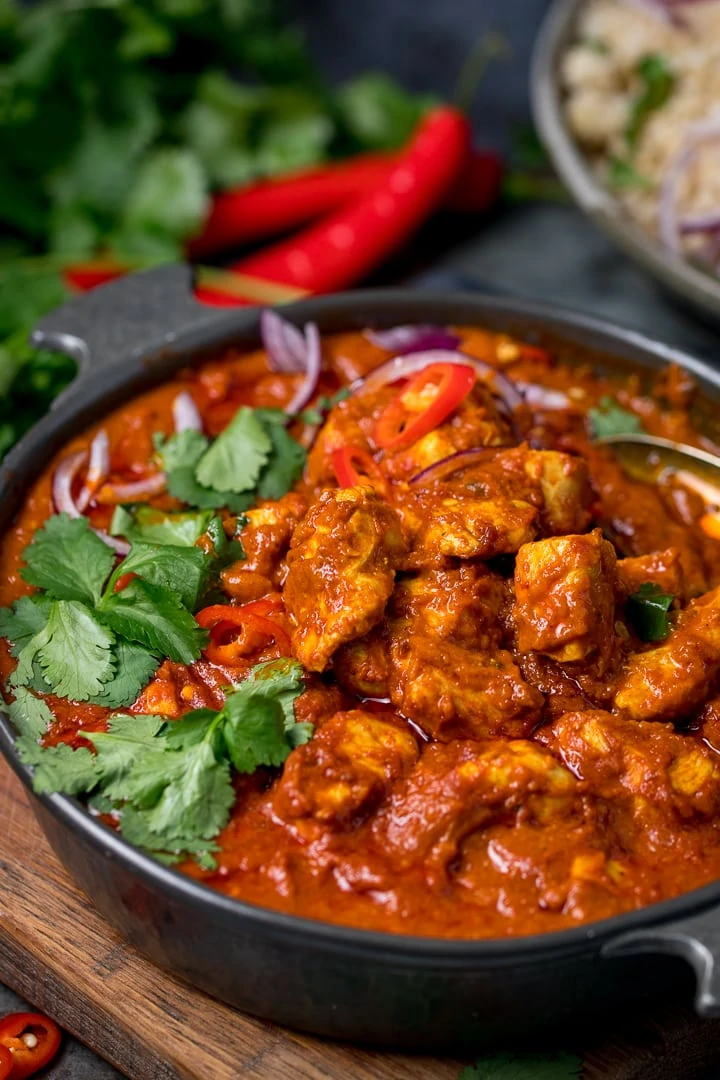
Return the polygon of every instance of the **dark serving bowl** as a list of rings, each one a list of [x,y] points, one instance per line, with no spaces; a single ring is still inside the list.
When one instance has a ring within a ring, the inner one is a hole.
[[[655,278],[663,287],[705,319],[720,323],[720,279],[667,249],[659,240],[650,236],[636,223],[620,201],[597,177],[588,159],[570,132],[565,120],[560,75],[562,56],[575,39],[578,14],[588,0],[554,0],[548,12],[535,45],[531,74],[531,99],[537,129],[560,178],[580,208],[621,250]]]
[[[239,902],[163,866],[133,847],[69,797],[32,795],[32,806],[58,857],[104,915],[144,954],[193,984],[246,1011],[291,1026],[334,1037],[414,1048],[510,1043],[552,1034],[561,1024],[574,1035],[585,1020],[597,1025],[600,1014],[626,1013],[628,1005],[656,995],[690,995],[695,972],[697,1011],[704,1016],[720,1016],[720,881],[672,900],[601,922],[539,936],[501,940],[442,940],[363,931],[304,919]],[[209,349],[229,343],[255,347],[259,338],[257,309],[215,309],[199,306],[191,297],[189,270],[171,267],[131,276],[72,302],[45,319],[36,333],[37,342],[65,350],[80,359],[81,375],[55,408],[7,458],[0,472],[0,529],[8,529],[30,485],[70,435]],[[701,384],[707,423],[720,400],[720,375],[697,361],[632,332],[618,330],[593,319],[493,297],[374,290],[315,299],[283,309],[293,322],[315,319],[323,331],[429,321],[486,325],[544,343],[562,342],[569,360],[650,372],[672,360],[691,370]],[[0,748],[31,793],[31,771],[17,760],[12,725],[0,714]]]

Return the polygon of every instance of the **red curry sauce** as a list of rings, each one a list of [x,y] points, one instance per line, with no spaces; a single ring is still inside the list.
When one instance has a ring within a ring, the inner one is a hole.
[[[584,414],[609,391],[639,414],[647,431],[698,443],[687,412],[693,390],[683,372],[665,371],[647,396],[634,376],[619,385],[538,351],[525,352],[504,336],[463,328],[460,348],[532,386],[522,444],[482,382],[440,426],[405,449],[380,454],[372,441],[375,421],[398,387],[353,396],[335,406],[313,442],[303,483],[281,500],[254,508],[240,537],[248,557],[222,572],[228,602],[239,605],[280,590],[286,606],[278,616],[308,674],[295,715],[316,725],[312,741],[292,751],[284,767],[239,778],[232,820],[221,835],[217,871],[182,868],[228,895],[283,911],[359,927],[443,937],[493,937],[549,931],[605,917],[684,892],[720,877],[720,696],[720,545],[698,530],[701,502],[682,487],[639,483],[625,475],[609,451],[590,444]],[[299,377],[269,373],[263,353],[244,355],[231,351],[124,405],[102,423],[110,437],[112,478],[124,482],[142,475],[153,452],[152,434],[172,431],[172,404],[180,389],[191,392],[211,436],[222,430],[240,404],[285,406]],[[223,687],[280,650],[271,643],[229,669],[202,659],[188,667],[167,661],[129,712],[178,717],[191,708],[221,705]],[[51,480],[56,461],[35,485],[1,551],[0,602],[7,605],[31,589],[19,577],[20,553],[52,511]],[[323,389],[330,392],[375,368],[390,355],[353,332],[324,339]],[[644,582],[656,582],[676,597],[671,635],[657,646],[640,642],[626,618],[626,598]],[[56,721],[49,738],[83,746],[82,733],[103,728],[109,710],[48,697]],[[339,489],[332,466],[332,453],[343,444],[361,448],[376,461],[383,483]],[[457,451],[486,446],[487,457],[450,476],[409,483],[425,468]],[[111,508],[92,504],[87,514],[95,527],[107,527]],[[65,447],[58,459],[90,443],[90,430]],[[164,494],[151,502],[168,510],[179,505]],[[15,665],[3,644],[2,675]],[[294,433],[308,441],[312,433],[298,425]]]

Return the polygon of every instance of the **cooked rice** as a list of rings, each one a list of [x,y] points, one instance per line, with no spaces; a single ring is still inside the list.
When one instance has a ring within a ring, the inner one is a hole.
[[[653,189],[629,188],[615,193],[646,231],[658,235],[659,189],[674,157],[686,140],[688,128],[699,121],[717,120],[720,132],[720,2],[716,0],[685,5],[677,9],[688,28],[674,26],[631,0],[590,0],[580,14],[577,41],[565,54],[561,74],[566,94],[566,115],[571,131],[587,151],[605,179],[612,158],[627,160],[637,172],[653,182]],[[684,172],[678,187],[677,207],[681,216],[720,211],[720,133],[718,139],[701,147],[694,163]],[[631,152],[624,134],[633,103],[643,86],[636,69],[642,58],[660,53],[676,79],[674,88],[666,104],[649,115]],[[696,235],[682,240],[688,254],[700,251],[708,238]]]

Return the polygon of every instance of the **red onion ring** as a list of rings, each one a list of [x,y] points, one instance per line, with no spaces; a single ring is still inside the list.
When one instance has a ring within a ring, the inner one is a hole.
[[[109,443],[107,432],[102,428],[92,440],[90,447],[88,468],[84,485],[76,502],[77,507],[80,512],[84,512],[95,493],[108,477],[110,470]]]
[[[260,322],[261,339],[268,356],[269,367],[272,371],[286,373],[304,373],[307,369],[307,334],[303,335],[299,329],[272,310],[268,308],[262,311]]]
[[[158,494],[165,490],[167,479],[165,472],[159,472],[139,480],[125,483],[105,484],[98,492],[96,498],[98,503],[107,504],[118,504],[138,501]]]
[[[699,147],[704,143],[720,139],[720,120],[706,120],[691,126],[688,130],[686,140],[670,163],[661,187],[658,212],[660,237],[665,245],[678,256],[682,255],[681,228],[677,211],[677,189],[679,181],[686,170],[696,159]]]
[[[79,518],[83,516],[72,495],[72,486],[80,470],[88,459],[88,451],[77,451],[64,459],[58,466],[53,477],[52,486],[52,497],[55,508],[58,513],[65,513],[71,518]],[[130,545],[124,541],[110,536],[103,530],[93,528],[92,530],[102,541],[121,555],[126,555],[130,550]]]
[[[680,29],[688,29],[688,23],[675,9],[692,4],[698,0],[626,0],[626,4],[655,16],[663,22]]]
[[[720,209],[703,214],[689,215],[684,218],[680,219],[679,224],[680,232],[685,235],[690,235],[698,233],[715,233],[720,231]]]
[[[316,323],[310,322],[305,325],[304,331],[306,368],[304,378],[286,409],[287,413],[292,416],[304,408],[316,392],[322,367],[322,350],[320,334]]]
[[[433,363],[452,363],[472,366],[481,381],[489,385],[512,414],[523,402],[522,395],[511,380],[487,362],[465,354],[457,350],[436,349],[404,356],[397,356],[376,369],[363,379],[351,384],[351,392],[373,392],[387,385],[415,374]]]
[[[566,409],[571,406],[571,400],[565,392],[530,383],[517,382],[516,386],[522,394],[525,403],[532,408],[546,409],[550,411]]]
[[[461,469],[485,460],[490,460],[497,454],[501,447],[494,446],[490,447],[475,448],[457,452],[434,463],[415,475],[410,480],[410,484],[421,486],[430,481],[439,481],[445,479]]]
[[[172,407],[173,420],[176,433],[188,430],[203,431],[203,421],[197,406],[189,392],[183,391],[175,397]]]
[[[457,349],[461,338],[442,327],[431,324],[420,324],[418,325],[403,325],[380,331],[369,329],[364,331],[364,336],[376,346],[399,355],[404,355],[434,349]]]
[[[82,450],[74,453],[63,459],[55,470],[52,483],[52,497],[55,508],[58,513],[65,513],[72,518],[78,518],[83,516],[72,495],[72,486],[80,470],[84,465],[88,457],[87,451]]]

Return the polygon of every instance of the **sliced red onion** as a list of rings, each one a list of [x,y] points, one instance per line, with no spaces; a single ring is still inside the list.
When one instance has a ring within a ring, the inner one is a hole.
[[[550,411],[566,409],[571,406],[571,400],[565,392],[530,383],[519,382],[515,384],[521,393],[526,404],[533,408],[545,409]]]
[[[61,461],[54,474],[52,485],[52,496],[54,505],[57,512],[66,514],[72,518],[79,518],[83,516],[72,495],[72,486],[80,470],[88,459],[88,451],[77,451]],[[105,543],[119,554],[126,555],[130,550],[130,545],[124,541],[110,536],[103,530],[93,528],[92,531]]]
[[[63,459],[56,469],[52,480],[52,496],[55,508],[58,513],[65,513],[72,518],[79,518],[82,514],[76,503],[72,493],[73,484],[79,472],[87,460],[88,456],[87,451],[82,450],[74,453]]]
[[[720,210],[716,210],[708,213],[693,215],[689,215],[679,220],[679,228],[681,233],[685,235],[712,233],[720,232]]]
[[[686,140],[670,163],[661,187],[658,210],[660,235],[664,244],[677,255],[682,255],[681,230],[677,210],[677,190],[679,182],[683,175],[696,159],[699,148],[702,144],[720,139],[720,119],[712,118],[693,125],[688,129]]]
[[[305,325],[304,332],[306,369],[303,380],[287,407],[286,411],[290,416],[294,415],[304,408],[316,392],[322,367],[322,351],[320,334],[316,323],[310,322]]]
[[[421,486],[429,482],[435,482],[443,480],[464,468],[485,461],[492,460],[501,447],[494,446],[490,447],[475,448],[457,452],[432,464],[411,478],[410,483],[414,485]]]
[[[91,530],[110,547],[114,549],[119,555],[124,556],[130,552],[131,546],[129,543],[119,538],[111,536],[103,530],[97,529]]]
[[[434,349],[456,349],[460,342],[460,338],[443,327],[431,324],[422,324],[418,325],[403,325],[380,331],[369,329],[363,335],[375,345],[399,356]]]
[[[511,412],[518,408],[523,402],[522,396],[513,382],[505,375],[488,363],[455,350],[436,349],[405,356],[397,356],[379,367],[362,380],[356,380],[350,391],[363,393],[376,391],[384,386],[409,377],[435,363],[452,363],[472,366],[476,372],[481,381],[489,385]]]
[[[167,478],[165,472],[158,472],[140,480],[124,483],[105,484],[97,493],[97,502],[104,504],[118,504],[134,502],[159,494],[166,489]]]
[[[76,501],[77,507],[80,512],[84,512],[95,493],[108,477],[110,470],[109,441],[107,433],[103,428],[95,436],[91,443],[90,447],[88,468],[84,485]]]
[[[262,311],[260,323],[261,338],[268,357],[269,366],[272,371],[287,373],[304,373],[307,369],[307,331],[304,337],[299,329],[269,308]]]
[[[195,401],[187,391],[181,391],[174,400],[172,408],[174,426],[176,432],[191,430],[202,432],[203,428],[203,421]]]
[[[689,25],[677,9],[687,6],[699,0],[624,0],[628,5],[637,9],[645,11],[657,17],[662,21],[679,29],[687,29]]]

